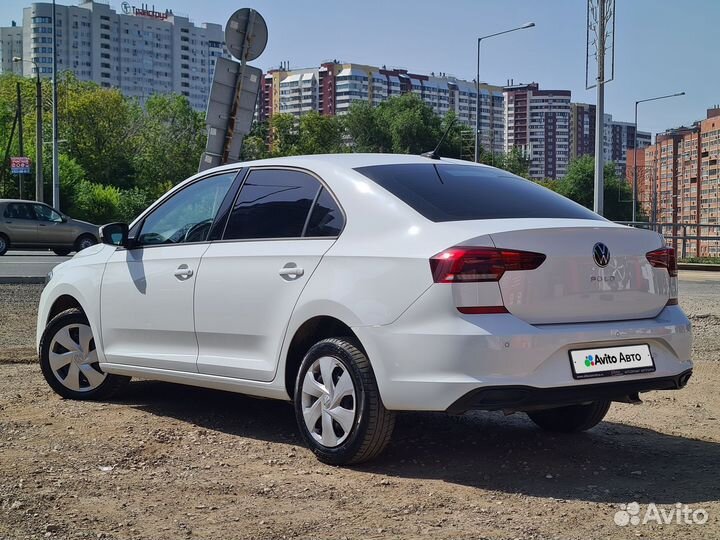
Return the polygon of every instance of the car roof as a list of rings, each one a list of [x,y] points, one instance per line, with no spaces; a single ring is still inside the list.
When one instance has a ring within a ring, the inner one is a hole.
[[[41,203],[37,201],[32,200],[12,199],[0,199],[0,204],[11,203],[23,203],[44,204],[46,203]]]
[[[312,168],[313,165],[335,166],[350,169],[367,166],[399,164],[426,164],[439,163],[436,160],[418,155],[375,153],[342,153],[338,154],[324,154],[291,156],[241,162],[219,166],[210,170],[215,171],[221,171],[240,167],[263,166],[296,166]],[[441,162],[462,164],[472,166],[490,167],[488,166],[462,160],[442,158]]]

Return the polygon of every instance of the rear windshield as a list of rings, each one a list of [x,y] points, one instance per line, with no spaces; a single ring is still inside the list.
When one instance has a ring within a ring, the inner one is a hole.
[[[561,218],[603,220],[599,215],[568,199],[532,182],[498,169],[467,165],[429,164],[399,164],[362,167],[355,169],[387,190],[427,218],[435,222],[512,218]]]

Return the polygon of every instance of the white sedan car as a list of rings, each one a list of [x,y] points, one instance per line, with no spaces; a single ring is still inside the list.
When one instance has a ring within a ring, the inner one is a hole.
[[[390,439],[396,411],[443,411],[459,413],[475,409],[525,413],[543,429],[568,432],[589,429],[602,420],[612,401],[639,402],[639,392],[683,388],[692,374],[690,324],[677,302],[677,266],[674,252],[657,233],[617,225],[536,184],[494,168],[461,161],[397,155],[349,154],[284,158],[226,165],[194,176],[170,191],[129,225],[111,224],[102,229],[103,244],[88,248],[54,269],[40,301],[37,338],[42,371],[49,385],[64,398],[105,399],[134,376],[293,401],[301,434],[321,461],[337,464],[356,463],[379,455]]]

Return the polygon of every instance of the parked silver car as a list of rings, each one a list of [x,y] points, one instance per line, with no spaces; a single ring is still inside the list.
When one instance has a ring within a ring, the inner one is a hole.
[[[26,249],[51,249],[58,255],[66,255],[72,251],[79,251],[97,243],[99,238],[98,226],[82,221],[72,219],[47,205],[42,203],[22,200],[0,199],[0,255],[4,254],[10,247]]]

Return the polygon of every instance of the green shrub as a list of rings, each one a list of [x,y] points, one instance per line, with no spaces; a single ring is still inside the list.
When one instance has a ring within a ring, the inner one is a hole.
[[[120,220],[121,190],[113,186],[106,186],[86,181],[82,181],[76,187],[76,193],[74,202],[74,206],[76,213],[76,218],[86,220],[99,225]]]

